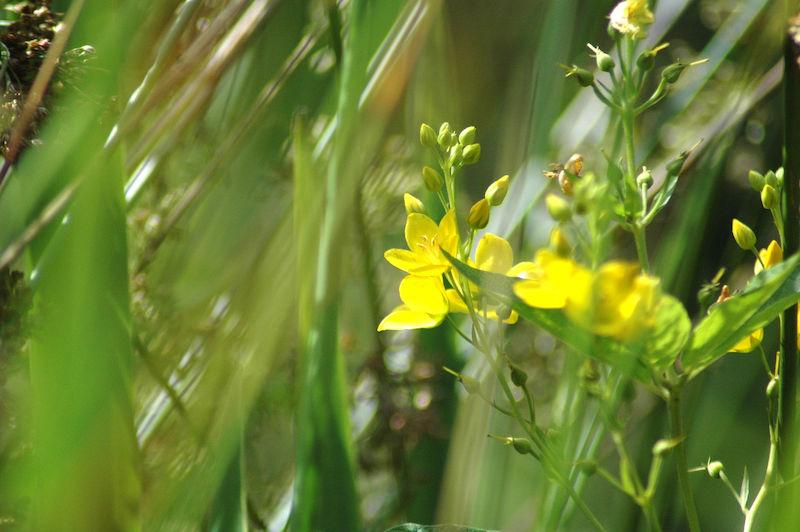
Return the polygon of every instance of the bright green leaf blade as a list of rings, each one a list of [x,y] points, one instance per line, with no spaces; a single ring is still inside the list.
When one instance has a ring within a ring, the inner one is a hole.
[[[643,358],[656,369],[664,370],[674,363],[678,355],[689,340],[691,333],[691,322],[683,305],[675,298],[669,295],[662,295],[656,311],[656,319],[655,324],[651,332],[644,341]]]
[[[800,256],[795,256],[785,262],[762,272],[749,283],[743,292],[716,306],[708,316],[695,327],[693,337],[688,350],[682,358],[684,365],[691,374],[695,375],[727,353],[747,334],[766,325],[773,320],[786,308],[800,300],[800,273],[797,268]]]
[[[386,530],[385,532],[496,532],[488,529],[470,527],[458,525],[422,525],[411,523],[408,523],[399,525]]]

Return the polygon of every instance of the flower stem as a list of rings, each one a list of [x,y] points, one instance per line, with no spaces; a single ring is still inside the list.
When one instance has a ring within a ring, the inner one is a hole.
[[[636,246],[638,258],[643,272],[645,273],[649,273],[650,267],[647,251],[645,232],[645,228],[637,223],[633,227],[633,234]]]
[[[672,439],[679,442],[674,450],[678,482],[684,505],[690,532],[700,532],[700,524],[688,475],[688,467],[681,409],[680,396],[681,388],[679,384],[670,389],[667,400]]]

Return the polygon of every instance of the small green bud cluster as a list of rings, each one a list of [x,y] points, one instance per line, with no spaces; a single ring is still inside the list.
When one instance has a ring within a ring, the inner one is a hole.
[[[474,164],[479,161],[481,152],[481,145],[475,142],[477,130],[473,125],[464,129],[459,133],[454,132],[447,121],[440,125],[438,133],[428,124],[423,123],[420,128],[420,142],[425,147],[437,151],[438,155],[447,162],[447,166],[457,168],[466,165]]]
[[[765,175],[751,169],[748,175],[748,180],[751,187],[760,194],[762,206],[766,209],[772,211],[779,209],[780,197],[783,188],[784,178],[784,171],[782,167],[774,171],[770,170]]]
[[[488,223],[490,216],[491,208],[500,206],[506,197],[509,185],[510,177],[505,175],[491,183],[485,192],[484,197],[477,201],[471,208],[468,217],[468,223],[471,229],[476,230],[485,228]]]

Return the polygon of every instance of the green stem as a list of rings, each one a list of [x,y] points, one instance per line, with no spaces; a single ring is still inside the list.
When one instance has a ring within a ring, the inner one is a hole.
[[[659,522],[657,514],[651,498],[647,497],[640,501],[640,505],[645,515],[648,525],[649,529],[653,532],[661,532],[662,530],[661,526]]]
[[[743,532],[750,532],[755,521],[755,517],[762,503],[765,499],[772,485],[776,465],[778,450],[777,440],[771,436],[771,440],[768,461],[764,481],[750,508],[745,513],[745,519],[743,528]]]
[[[671,433],[672,438],[679,442],[674,449],[678,482],[684,505],[690,532],[700,532],[700,524],[688,475],[688,466],[682,419],[680,397],[680,385],[671,388],[667,398]]]
[[[636,246],[637,254],[643,273],[649,273],[650,267],[647,251],[645,228],[636,223],[634,225],[632,230]]]

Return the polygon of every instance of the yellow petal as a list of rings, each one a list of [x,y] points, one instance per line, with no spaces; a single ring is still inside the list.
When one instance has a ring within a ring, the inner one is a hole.
[[[525,279],[531,278],[539,267],[535,263],[528,261],[524,261],[515,265],[505,274],[510,277],[515,277]]]
[[[435,327],[441,323],[446,315],[434,316],[421,312],[411,310],[403,304],[395,309],[380,322],[377,331],[394,330],[407,330],[423,328],[431,328]]]
[[[407,250],[399,249],[389,249],[384,254],[385,259],[391,264],[401,270],[419,276],[438,276],[448,270],[448,266],[444,264],[431,263],[424,260],[424,255],[417,254]]]
[[[505,274],[512,267],[513,261],[513,252],[511,246],[508,241],[500,237],[490,233],[486,233],[481,239],[478,244],[476,252],[476,261],[478,269],[491,272]]]
[[[752,332],[740,341],[732,348],[730,352],[746,353],[751,351],[757,347],[763,339],[763,328]]]
[[[761,264],[762,261],[764,263],[764,267],[769,268],[775,266],[783,260],[783,251],[779,244],[774,240],[772,240],[767,248],[759,250],[759,256],[761,261],[756,260],[754,267],[754,273],[757,274],[764,269]]]
[[[433,315],[445,315],[448,311],[448,302],[444,292],[444,288],[440,277],[429,277],[407,276],[401,281],[399,289],[400,297],[404,304],[411,310]]]
[[[514,293],[524,302],[529,306],[536,308],[547,309],[559,309],[565,306],[567,299],[567,293],[542,280],[524,280],[514,284]]]
[[[412,213],[408,215],[405,230],[405,235],[406,241],[410,250],[415,253],[430,248],[436,239],[438,232],[438,228],[436,224],[432,219],[425,215],[420,213]]]
[[[453,256],[456,255],[458,244],[458,235],[455,210],[450,210],[445,215],[440,222],[438,228],[438,242],[439,246]]]
[[[446,295],[449,305],[449,311],[459,313],[468,313],[468,308],[465,303],[461,297],[455,289],[450,288],[446,290]]]

